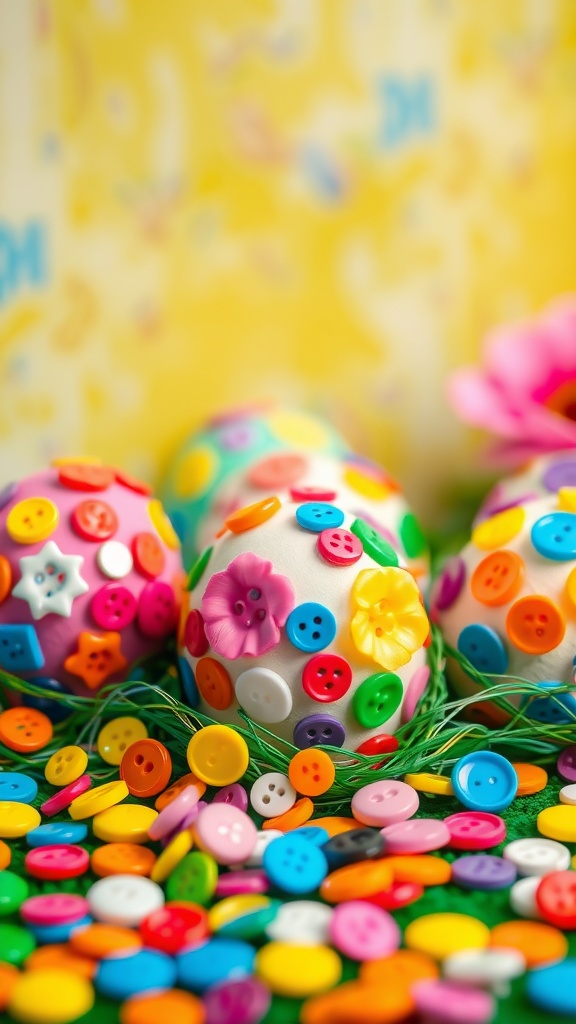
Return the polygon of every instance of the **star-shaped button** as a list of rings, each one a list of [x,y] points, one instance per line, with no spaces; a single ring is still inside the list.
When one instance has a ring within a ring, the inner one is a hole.
[[[88,584],[79,574],[84,561],[83,556],[63,554],[55,542],[50,539],[35,555],[25,556],[19,559],[21,578],[12,591],[13,596],[27,601],[34,619],[38,620],[51,613],[70,618],[74,599],[90,590]]]
[[[94,690],[98,689],[108,677],[121,670],[127,665],[127,660],[121,652],[121,635],[117,632],[94,633],[83,631],[78,638],[78,650],[64,661],[64,667],[67,671],[82,678],[87,687]]]

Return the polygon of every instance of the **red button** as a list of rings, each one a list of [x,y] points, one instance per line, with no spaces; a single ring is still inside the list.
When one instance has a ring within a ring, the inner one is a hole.
[[[105,630],[121,630],[127,627],[135,618],[137,609],[137,602],[135,597],[129,589],[123,585],[111,582],[100,588],[95,594],[91,602],[91,613],[96,625]]]
[[[312,699],[320,702],[327,703],[338,700],[346,694],[352,682],[352,669],[346,660],[338,655],[328,654],[319,654],[310,659],[303,669],[302,680],[303,689]]]
[[[338,566],[348,566],[358,561],[363,553],[363,546],[359,538],[346,529],[338,528],[330,528],[322,531],[319,535],[317,541],[317,547],[320,554],[330,564]]]
[[[136,570],[148,579],[152,579],[161,574],[165,565],[165,553],[158,537],[150,532],[141,532],[134,536],[132,542],[132,553]]]
[[[536,903],[545,919],[560,928],[568,930],[576,929],[576,871],[556,871],[544,876],[536,891]]]
[[[189,614],[186,621],[184,636],[184,643],[190,654],[194,657],[200,657],[208,651],[209,647],[209,643],[205,633],[203,618],[199,610],[194,609]]]
[[[88,491],[98,491],[107,489],[114,481],[115,477],[114,470],[106,466],[79,463],[63,465],[59,468],[58,475],[61,484],[73,490]]]
[[[423,886],[417,883],[409,882],[393,882],[389,889],[384,890],[380,893],[367,897],[363,897],[366,901],[374,904],[388,911],[392,911],[397,910],[414,902],[424,895],[424,890]]]
[[[318,501],[333,502],[337,497],[337,491],[314,486],[301,486],[299,487],[290,489],[290,495],[292,500],[300,502]]]
[[[103,541],[109,539],[116,533],[118,526],[118,518],[115,511],[108,503],[98,499],[87,499],[79,504],[71,513],[71,525],[75,532],[82,538],[89,541]]]
[[[89,854],[84,848],[74,845],[62,844],[35,848],[25,855],[24,865],[26,872],[33,877],[48,880],[59,880],[76,877],[85,873],[89,867]]]
[[[288,486],[295,483],[307,470],[307,461],[303,456],[286,454],[271,456],[257,463],[249,470],[248,481],[252,487],[274,491]]]
[[[116,482],[121,485],[139,494],[147,496],[151,495],[153,493],[153,489],[148,483],[137,478],[119,469],[115,469],[114,471]]]
[[[194,945],[203,941],[209,935],[208,916],[204,908],[193,903],[168,902],[162,908],[149,914],[140,924],[139,931],[145,946],[158,949],[170,955],[174,955],[184,947]]]
[[[386,753],[391,753],[397,750],[399,745],[395,737],[385,734],[379,734],[366,740],[356,748],[356,752],[369,756],[380,755]]]

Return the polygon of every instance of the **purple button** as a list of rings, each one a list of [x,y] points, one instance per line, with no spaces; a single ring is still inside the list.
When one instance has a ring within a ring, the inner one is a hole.
[[[542,477],[542,483],[549,491],[554,492],[558,491],[562,487],[576,487],[576,459],[572,458],[563,458],[547,467]]]
[[[558,773],[566,780],[572,782],[576,782],[576,746],[572,745],[565,748],[558,757],[557,764]]]
[[[223,788],[219,789],[213,798],[211,803],[225,803],[234,806],[240,810],[246,812],[248,805],[248,796],[246,791],[242,785],[237,782]]]
[[[220,984],[204,993],[203,1000],[206,1017],[205,1024],[259,1024],[268,1011],[271,1003],[271,996],[269,991],[261,982],[254,978],[245,978]]]
[[[306,717],[299,721],[294,730],[294,744],[302,749],[320,745],[330,745],[340,747],[344,744],[345,730],[342,724],[333,717],[327,714],[315,714]]]
[[[195,822],[200,812],[208,805],[206,801],[200,800],[197,804],[193,805],[188,811],[185,816],[175,828],[160,840],[161,845],[165,848],[178,835],[192,826]]]
[[[227,451],[241,451],[254,445],[258,441],[258,436],[252,426],[248,423],[240,422],[222,428],[218,434],[218,440],[222,448]]]
[[[435,584],[433,592],[432,605],[435,610],[442,611],[446,610],[452,606],[458,597],[463,587],[466,575],[466,566],[461,556],[454,556],[446,562],[441,575]]]
[[[10,482],[0,490],[0,510],[4,508],[15,496],[19,489],[19,483],[15,482]]]
[[[536,492],[532,492],[523,494],[489,506],[484,505],[481,510],[481,514],[477,518],[474,525],[483,520],[494,516],[500,513],[524,504],[530,501],[537,499],[543,495]]]
[[[513,862],[494,855],[482,854],[481,855],[461,857],[452,863],[452,881],[466,889],[493,890],[507,887],[513,884],[517,877],[517,872]]]

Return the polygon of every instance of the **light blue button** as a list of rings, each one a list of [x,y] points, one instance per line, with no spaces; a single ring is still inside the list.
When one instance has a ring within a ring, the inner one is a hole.
[[[94,976],[94,985],[99,993],[109,998],[122,1001],[145,991],[172,989],[176,979],[176,965],[171,957],[159,951],[148,949],[143,949],[133,954],[109,957],[101,960]]]
[[[303,894],[312,892],[318,888],[328,872],[328,863],[323,852],[304,838],[300,838],[295,831],[271,841],[265,849],[263,855],[263,869],[273,885],[285,892],[293,894]]]
[[[44,663],[44,657],[35,627],[30,624],[11,625],[3,623],[0,627],[0,667],[14,674],[29,672],[40,669]]]
[[[531,538],[533,546],[542,556],[555,561],[566,561],[576,558],[576,514],[569,512],[559,511],[543,516],[534,523],[531,530]]]
[[[236,979],[253,973],[256,951],[251,945],[239,939],[213,938],[199,946],[177,955],[176,962],[179,985],[194,992],[201,993],[215,985],[232,978]]]
[[[315,602],[306,602],[293,609],[286,622],[286,634],[291,643],[297,648],[307,653],[319,652],[328,646],[335,638],[337,629],[335,617],[329,609],[322,605]]]
[[[529,971],[527,975],[526,992],[529,1001],[539,1008],[554,1014],[561,1014],[572,1020],[576,1019],[576,958],[567,958],[559,963]]]
[[[328,831],[321,826],[303,825],[294,830],[294,834],[319,847],[328,841],[330,837]]]
[[[31,777],[23,773],[17,772],[2,772],[0,775],[0,801],[6,801],[19,802],[28,804],[32,802],[36,796],[38,791],[38,786],[35,780]]]
[[[308,502],[299,506],[296,511],[296,518],[299,525],[305,529],[313,532],[318,533],[329,527],[338,527],[343,524],[345,517],[344,513],[338,508],[331,504],[323,502]]]
[[[518,778],[511,763],[504,757],[491,751],[478,751],[460,758],[452,770],[451,780],[456,797],[466,807],[473,810],[497,813],[508,807],[515,797],[518,786]]]
[[[34,686],[46,691],[47,696],[38,696],[27,694],[22,694],[22,704],[36,709],[47,715],[54,725],[64,720],[71,715],[74,709],[67,706],[61,701],[54,700],[49,697],[49,693],[71,693],[68,689],[56,679],[45,677],[34,677],[31,681]]]
[[[479,623],[475,623],[467,626],[460,632],[457,644],[459,650],[479,672],[487,674],[505,674],[508,664],[508,655],[503,642],[497,632],[490,627]]]
[[[80,928],[85,928],[93,922],[91,916],[84,916],[76,921],[69,923],[43,926],[27,923],[26,927],[32,932],[38,944],[47,944],[67,942],[71,934]]]
[[[520,706],[527,718],[544,723],[555,724],[576,724],[576,698],[570,693],[565,692],[557,694],[553,700],[549,695],[532,697],[528,695],[524,696]],[[565,684],[550,681],[538,683],[539,689],[549,694]]]
[[[242,913],[232,920],[227,922],[218,929],[218,936],[225,937],[248,940],[262,936],[266,928],[274,919],[283,903],[276,899],[271,899],[268,905],[253,909]]]
[[[55,822],[43,824],[29,831],[26,835],[26,841],[29,846],[34,848],[53,845],[68,844],[74,845],[83,842],[88,833],[88,826],[83,822]]]
[[[178,660],[178,665],[183,692],[186,702],[190,707],[194,708],[198,706],[200,699],[195,677],[193,670],[185,657],[179,655]]]

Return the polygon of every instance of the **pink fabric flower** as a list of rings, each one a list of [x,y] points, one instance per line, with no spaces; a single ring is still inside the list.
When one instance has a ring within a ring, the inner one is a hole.
[[[576,446],[576,295],[554,302],[539,318],[521,325],[498,328],[488,336],[485,346],[485,365],[484,369],[464,368],[454,374],[449,384],[449,396],[457,413],[464,421],[483,428],[499,437],[495,453],[502,460],[513,464],[552,451]]]
[[[206,635],[212,648],[223,657],[233,660],[242,656],[260,656],[278,644],[280,637],[280,630],[295,605],[295,596],[289,579],[273,572],[273,565],[255,554],[247,552],[236,557],[229,565],[227,569],[212,576],[207,586],[201,603]]]

